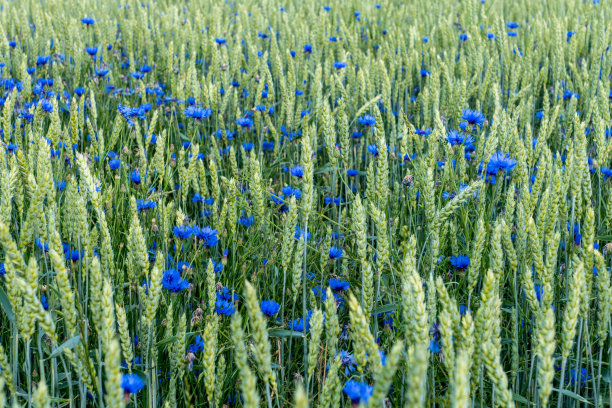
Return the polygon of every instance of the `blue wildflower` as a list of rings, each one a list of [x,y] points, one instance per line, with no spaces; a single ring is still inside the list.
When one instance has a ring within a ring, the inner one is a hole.
[[[162,286],[171,292],[177,293],[182,291],[188,288],[189,284],[187,280],[182,278],[180,274],[176,269],[172,268],[173,269],[166,270],[163,276],[162,281]]]
[[[111,170],[116,170],[120,167],[121,163],[121,161],[119,158],[110,159],[108,163]]]
[[[141,175],[139,171],[140,170],[133,170],[130,177],[131,181],[135,184],[138,185],[142,182]]]
[[[470,260],[468,256],[454,256],[450,258],[450,262],[452,266],[459,270],[463,270],[467,268],[469,266]]]
[[[217,246],[218,242],[218,232],[207,226],[198,230],[193,234],[199,236],[197,237],[203,241],[203,247],[209,248]]]
[[[193,228],[189,226],[175,226],[172,231],[175,236],[180,239],[183,240],[187,239],[193,235]]]
[[[288,323],[288,327],[295,331],[302,332],[308,332],[310,327],[310,320],[312,316],[312,310],[307,311],[306,322],[304,325],[304,319],[297,318],[292,320]]]
[[[130,374],[123,374],[122,377],[121,386],[125,394],[134,394],[139,392],[145,385],[145,382],[137,375],[132,373]]]
[[[482,113],[469,109],[463,109],[461,119],[463,119],[468,124],[472,126],[477,125],[481,126],[484,122],[486,119]]]
[[[253,120],[249,118],[240,118],[236,120],[236,124],[240,126],[244,129],[250,129],[253,125]]]
[[[329,285],[332,290],[337,291],[344,291],[348,289],[350,285],[348,281],[336,279],[337,278],[333,278],[329,280]]]
[[[211,116],[212,112],[212,110],[208,108],[204,108],[195,106],[189,106],[189,107],[185,109],[184,114],[188,117],[199,120],[205,119]]]
[[[267,300],[261,302],[261,310],[266,316],[271,317],[275,315],[279,312],[280,308],[280,307],[279,303],[273,300]]]
[[[338,248],[334,246],[331,246],[328,254],[330,259],[336,259],[341,257],[343,253],[342,249]]]
[[[225,315],[229,316],[234,314],[235,312],[235,306],[233,302],[222,300],[217,300],[215,304],[215,312],[219,314],[220,315]]]
[[[356,369],[356,363],[353,354],[349,352],[346,350],[341,350],[340,352],[340,356],[342,367],[344,367],[344,372],[347,377],[349,377],[352,372]]]
[[[303,177],[303,167],[299,165],[295,165],[297,166],[293,166],[290,170],[291,175],[296,177],[301,178]]]
[[[367,146],[367,150],[375,157],[379,155],[378,149],[376,144],[370,144]]]
[[[353,380],[349,380],[343,388],[343,392],[347,395],[353,404],[367,403],[371,396],[373,391],[373,387],[364,382],[360,382]]]
[[[358,119],[359,123],[368,127],[370,127],[374,125],[375,123],[376,122],[374,117],[370,115],[367,114],[362,117],[359,117]]]
[[[195,340],[193,344],[189,345],[189,351],[194,354],[204,349],[204,342],[203,338],[199,335],[196,335],[196,336]]]

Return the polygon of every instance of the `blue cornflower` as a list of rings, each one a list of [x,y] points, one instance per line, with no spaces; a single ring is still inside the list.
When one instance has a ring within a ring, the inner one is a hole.
[[[67,185],[65,181],[60,181],[56,180],[55,183],[56,189],[59,191],[63,191]]]
[[[298,240],[303,239],[304,239],[307,241],[309,241],[311,236],[310,232],[307,232],[301,228],[297,225],[296,226],[295,231],[294,238]]]
[[[139,170],[134,170],[131,174],[130,178],[133,183],[137,185],[138,185],[142,182],[141,175]]]
[[[116,170],[120,167],[121,163],[121,161],[119,158],[110,159],[108,163],[111,170]]]
[[[275,144],[274,141],[265,141],[262,143],[262,147],[263,151],[274,151]]]
[[[302,195],[301,191],[299,189],[295,188],[295,189],[289,186],[284,186],[286,187],[283,187],[281,191],[282,191],[283,195],[291,197],[292,196],[296,198],[296,199],[300,199]]]
[[[49,113],[52,113],[53,111],[53,104],[50,100],[46,99],[42,99],[41,102],[41,108],[45,111]]]
[[[290,170],[291,175],[296,177],[301,178],[303,177],[303,167],[299,165],[295,165],[297,166],[293,166]]]
[[[94,47],[86,47],[86,51],[90,56],[94,56],[96,55],[98,51],[98,47],[96,46],[92,46]]]
[[[343,253],[342,249],[338,248],[334,246],[331,246],[329,250],[329,258],[332,259],[336,259],[341,257]]]
[[[225,315],[229,316],[234,314],[235,312],[235,307],[233,303],[229,301],[221,300],[217,300],[215,304],[215,312],[219,314],[220,315]]]
[[[509,154],[504,154],[498,152],[491,157],[487,166],[487,174],[491,175],[495,175],[502,171],[511,172],[517,164],[517,160],[510,158]]]
[[[101,69],[94,68],[95,73],[98,77],[102,77],[101,78],[105,76],[109,73],[109,69],[105,68],[99,68]]]
[[[88,26],[90,25],[94,25],[95,23],[95,22],[94,18],[90,17],[85,17],[81,19],[81,22]]]
[[[511,172],[517,164],[517,161],[511,158],[510,158],[509,154],[497,153],[491,156],[488,166],[487,164],[486,175],[487,173],[486,181],[491,184],[496,184],[496,175],[500,172],[504,171],[507,173]],[[482,173],[482,162],[478,170]]]
[[[329,285],[332,290],[337,291],[343,291],[348,289],[350,285],[348,281],[336,279],[337,278],[333,278],[329,280]]]
[[[575,246],[579,246],[581,243],[581,239],[580,226],[579,224],[575,224],[573,228],[573,234],[574,242]],[[570,224],[568,221],[567,226],[568,232],[570,229]]]
[[[511,21],[507,23],[506,26],[511,29],[517,29],[519,26],[519,24],[515,22]]]
[[[208,108],[204,108],[195,106],[189,106],[189,107],[185,109],[184,114],[188,117],[190,117],[199,120],[205,119],[211,116],[212,112],[212,110]]]
[[[340,196],[339,196],[335,198],[333,197],[325,197],[324,200],[325,205],[340,205],[343,201],[342,197]]]
[[[243,149],[247,152],[249,152],[254,149],[254,144],[250,142],[247,142],[242,144]]]
[[[568,100],[572,98],[579,99],[579,94],[575,93],[568,89],[566,89],[563,94],[563,98],[564,100]]]
[[[349,398],[353,404],[367,403],[371,396],[373,391],[373,387],[364,382],[360,382],[353,380],[348,380],[344,387],[343,391]]]
[[[359,117],[358,120],[361,124],[369,127],[374,125],[375,123],[376,122],[374,117],[370,115],[367,114],[362,117]]]
[[[270,201],[271,201],[275,204],[279,205],[283,205],[285,204],[285,200],[284,195],[285,194],[281,193],[276,194],[275,192],[271,192],[270,197]]]
[[[612,169],[604,168],[603,167],[599,169],[601,173],[604,177],[604,181],[605,180],[609,178],[612,177]]]
[[[168,291],[176,293],[180,292],[184,290],[189,286],[189,282],[185,279],[182,278],[180,274],[176,269],[172,268],[173,269],[166,270],[163,276],[162,281],[162,286],[168,290]]]
[[[278,313],[280,309],[280,307],[279,303],[273,300],[267,300],[261,302],[261,310],[266,316],[271,317]]]
[[[344,368],[344,372],[347,377],[349,377],[352,372],[356,369],[356,363],[352,353],[351,353],[346,350],[342,350],[341,349],[340,354],[341,363]]]
[[[225,287],[223,287],[219,289],[218,288],[216,293],[217,299],[218,300],[230,301],[232,302],[238,299],[238,295],[233,291],[233,289]]]
[[[215,38],[215,42],[220,45],[223,45],[227,43],[225,42],[227,42],[225,38]]]
[[[193,234],[193,228],[189,226],[175,226],[172,231],[175,236],[180,239],[183,240],[190,238]]]
[[[573,369],[570,370],[570,374],[569,379],[571,385],[573,385],[577,382],[579,382],[580,386],[580,387],[584,387],[587,383],[587,382],[591,377],[589,376],[586,368],[581,368],[579,373],[577,370]]]
[[[312,53],[312,46],[309,44],[305,44],[303,48],[304,53]]]
[[[463,109],[461,119],[462,119],[470,125],[482,125],[486,119],[482,113],[469,109]]]
[[[79,250],[71,250],[70,246],[68,244],[64,244],[63,247],[64,252],[66,260],[73,262],[76,262],[82,257],[83,253],[78,251]]]
[[[463,270],[467,268],[469,266],[470,260],[468,256],[454,256],[450,258],[450,262],[455,268],[459,270]]]
[[[254,222],[254,217],[252,216],[246,216],[242,215],[237,222],[238,224],[239,222],[242,226],[247,227],[251,226]]]
[[[40,299],[41,305],[43,306],[44,310],[48,310],[49,308],[49,306],[48,301],[46,296],[42,296]]]
[[[157,207],[157,203],[153,201],[142,199],[138,199],[137,202],[137,210],[140,211],[151,209]]]
[[[538,302],[541,302],[543,293],[543,289],[542,285],[536,285],[535,284],[534,289]]]
[[[203,338],[199,335],[196,335],[196,336],[195,340],[193,344],[189,345],[189,351],[194,354],[204,349],[204,342]]]
[[[123,374],[122,379],[121,386],[125,394],[133,394],[137,393],[145,386],[145,382],[137,375],[132,373],[133,374]]]
[[[378,156],[379,154],[378,150],[377,145],[373,144],[369,144],[367,147],[367,150],[374,156]]]
[[[47,64],[50,60],[50,56],[38,56],[36,61],[36,65],[39,66],[43,66]]]
[[[203,240],[203,246],[208,248],[212,247],[217,246],[218,242],[218,232],[207,226],[201,229],[198,228],[197,233],[194,233],[194,235],[197,235],[199,239]]]
[[[253,125],[253,120],[249,118],[240,118],[236,120],[236,124],[240,126],[244,129],[250,129]]]
[[[433,353],[439,353],[441,349],[440,345],[437,339],[432,338],[431,340],[430,338],[430,343],[428,349]]]
[[[456,193],[449,192],[447,191],[443,191],[442,196],[444,199],[449,200],[450,200],[456,197]]]
[[[468,136],[454,130],[451,130],[448,135],[446,139],[451,146],[462,145],[467,145],[465,146],[472,145],[474,141],[474,139],[470,136]]]
[[[339,70],[344,68],[348,65],[344,62],[335,61],[333,65],[334,67],[335,68]]]
[[[288,327],[295,331],[302,332],[308,332],[310,327],[310,320],[312,316],[312,310],[307,311],[306,322],[304,325],[304,319],[297,318],[292,320],[288,323]]]
[[[45,242],[42,242],[38,237],[35,241],[35,244],[37,247],[45,252],[48,252],[49,248],[49,243]]]

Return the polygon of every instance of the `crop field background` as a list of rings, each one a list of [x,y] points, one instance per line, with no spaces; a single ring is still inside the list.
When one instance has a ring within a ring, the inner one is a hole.
[[[612,402],[612,285],[609,267],[612,254],[612,124],[611,120],[612,4],[609,0],[384,0],[377,1],[28,0],[0,2],[0,407],[268,407],[609,407]]]

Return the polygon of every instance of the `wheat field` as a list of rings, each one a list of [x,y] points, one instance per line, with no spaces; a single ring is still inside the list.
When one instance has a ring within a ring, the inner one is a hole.
[[[609,407],[612,403],[612,284],[609,267],[612,254],[612,51],[612,3],[608,0],[385,0],[375,1],[175,0],[3,0],[0,11],[0,407],[56,408],[289,407]]]

